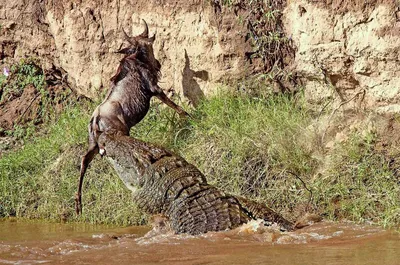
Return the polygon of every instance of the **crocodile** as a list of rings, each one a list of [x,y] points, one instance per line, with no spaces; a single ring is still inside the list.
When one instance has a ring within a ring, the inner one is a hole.
[[[218,231],[232,229],[253,219],[261,218],[270,223],[277,223],[283,231],[290,231],[294,229],[293,223],[287,220],[265,205],[242,197],[230,195],[207,183],[206,177],[193,165],[180,156],[162,147],[120,134],[102,133],[99,138],[102,153],[109,160],[126,187],[133,192],[133,200],[142,211],[152,215],[160,214],[168,218],[171,227],[175,233],[186,233],[195,235],[212,231]]]

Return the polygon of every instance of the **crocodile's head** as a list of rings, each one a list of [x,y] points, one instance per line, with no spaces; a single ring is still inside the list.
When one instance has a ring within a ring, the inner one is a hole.
[[[102,133],[99,137],[98,141],[100,154],[105,156],[112,164],[117,173],[127,187],[129,189],[133,191],[142,186],[146,178],[149,174],[148,170],[151,170],[151,165],[159,159],[159,158],[169,154],[166,150],[150,144],[141,141],[129,136],[122,135],[118,133]]]
[[[103,155],[110,161],[117,173],[128,189],[134,191],[143,185],[143,177],[149,163],[146,163],[145,157],[139,147],[139,143],[134,139],[130,137],[114,134],[102,133],[99,138],[99,152],[103,157]]]

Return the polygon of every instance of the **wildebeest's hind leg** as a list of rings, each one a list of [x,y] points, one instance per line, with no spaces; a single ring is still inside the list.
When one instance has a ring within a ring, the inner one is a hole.
[[[82,210],[81,195],[82,188],[84,175],[86,171],[88,166],[93,159],[95,155],[99,152],[99,148],[97,144],[93,142],[90,141],[90,145],[88,150],[86,154],[82,157],[81,163],[80,176],[79,180],[78,191],[75,196],[75,209],[77,214],[80,214]]]

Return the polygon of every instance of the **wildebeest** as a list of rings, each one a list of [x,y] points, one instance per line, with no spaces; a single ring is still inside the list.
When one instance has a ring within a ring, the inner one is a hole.
[[[122,30],[129,46],[118,51],[126,56],[120,62],[117,72],[111,79],[111,86],[106,97],[102,103],[97,107],[92,115],[88,128],[89,132],[89,147],[87,153],[82,157],[78,191],[75,198],[76,204],[76,211],[79,215],[81,211],[81,194],[83,179],[84,175],[89,164],[98,152],[102,155],[103,149],[99,148],[98,141],[99,136],[105,132],[111,132],[129,136],[130,129],[144,118],[148,111],[150,106],[150,99],[155,96],[182,116],[188,115],[184,110],[169,99],[157,83],[160,75],[160,62],[154,57],[153,46],[155,34],[149,38],[147,22],[143,20],[145,27],[144,31],[140,35],[133,37],[129,37],[126,32]]]

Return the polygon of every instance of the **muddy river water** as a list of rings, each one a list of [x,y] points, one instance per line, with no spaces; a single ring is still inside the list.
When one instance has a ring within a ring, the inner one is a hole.
[[[384,230],[371,226],[365,226],[343,223],[334,223],[322,222],[299,230],[295,232],[283,233],[263,226],[256,222],[251,223],[232,231],[216,233],[210,233],[200,236],[162,234],[144,235],[149,231],[148,227],[111,228],[102,226],[95,226],[83,224],[63,224],[21,221],[17,220],[2,220],[0,224],[0,264],[160,264],[277,264],[281,265],[304,264],[333,264],[337,265],[348,264],[355,264],[400,265],[400,236],[398,232]]]

